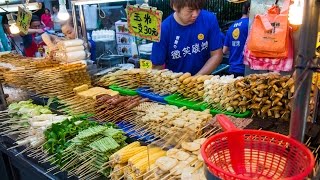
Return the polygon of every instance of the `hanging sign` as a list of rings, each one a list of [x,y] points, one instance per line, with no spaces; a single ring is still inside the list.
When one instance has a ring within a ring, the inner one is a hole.
[[[138,6],[129,5],[128,7],[127,5],[127,18],[129,33],[134,36],[153,41],[159,42],[160,40],[161,23],[162,19],[162,11],[156,10],[155,8],[149,7],[148,8],[144,7],[143,8]]]
[[[29,29],[32,16],[32,13],[27,9],[23,7],[19,6],[18,8],[17,25],[19,28],[19,30],[25,34],[29,33],[28,32],[28,28]]]
[[[152,62],[150,60],[140,59],[139,61],[140,65],[140,69],[152,69]]]

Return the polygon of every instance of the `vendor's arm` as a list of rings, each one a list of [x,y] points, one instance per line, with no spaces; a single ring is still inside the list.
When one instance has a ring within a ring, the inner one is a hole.
[[[50,50],[54,50],[56,47],[57,42],[59,41],[59,37],[55,36],[56,35],[51,35],[47,33],[44,33],[41,35],[42,39],[47,46],[48,46]]]
[[[157,42],[153,43],[152,49],[151,60],[153,65],[153,69],[160,70],[162,70],[164,66],[166,58],[167,50],[167,49],[164,44],[164,43],[160,41],[161,42]]]
[[[152,48],[151,60],[153,65],[153,69],[161,70],[164,69],[165,61],[166,63],[167,58],[169,43],[169,28],[166,24],[162,24],[161,28],[161,32],[160,41],[158,42],[154,42]]]
[[[207,75],[212,73],[220,64],[222,60],[222,50],[220,49],[218,49],[214,51],[211,51],[211,56],[210,58],[205,64],[202,68],[197,74],[198,75]]]
[[[40,34],[44,32],[42,29],[28,29],[28,34],[36,34],[36,33]],[[21,34],[23,36],[27,34]]]

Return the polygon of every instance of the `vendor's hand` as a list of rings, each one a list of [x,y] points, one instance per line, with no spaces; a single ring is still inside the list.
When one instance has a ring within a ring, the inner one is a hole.
[[[45,33],[44,32],[44,30],[42,29],[38,29],[35,31],[39,34]]]

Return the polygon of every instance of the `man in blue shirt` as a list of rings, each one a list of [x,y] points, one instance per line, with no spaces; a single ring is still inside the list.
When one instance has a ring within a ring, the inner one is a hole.
[[[242,17],[231,25],[226,34],[223,50],[224,55],[225,53],[226,55],[228,51],[230,51],[229,58],[229,73],[235,75],[235,77],[242,76],[244,76],[245,67],[243,63],[243,51],[246,41],[248,34],[249,15],[250,5],[250,1],[248,1],[244,3],[242,11]]]
[[[163,21],[161,27],[161,35],[160,42],[153,43],[151,59],[155,69],[163,69],[164,67],[175,72],[189,72],[193,75],[198,75],[211,74],[214,69],[222,62],[222,45],[220,31],[216,16],[212,13],[201,9],[204,7],[206,0],[170,0],[170,4],[175,12]]]

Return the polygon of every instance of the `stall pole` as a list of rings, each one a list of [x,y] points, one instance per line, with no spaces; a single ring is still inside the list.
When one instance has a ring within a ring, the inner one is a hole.
[[[5,110],[7,107],[6,97],[5,96],[2,83],[0,83],[0,102],[1,100],[0,106],[1,104],[0,109],[1,111]]]
[[[83,39],[85,43],[85,48],[88,49],[89,49],[88,46],[88,42],[87,33],[84,14],[83,7],[83,5],[79,5],[78,8],[79,6],[79,12],[81,27],[82,28],[81,31]]]
[[[313,71],[307,67],[310,61],[313,61],[317,58],[314,58],[315,54],[316,39],[318,30],[318,25],[320,2],[319,0],[305,0],[303,18],[303,24],[301,25],[301,29],[298,55],[296,61],[296,70],[295,87],[298,87],[298,85],[301,85],[299,89],[296,89],[297,96],[293,100],[293,105],[291,113],[290,128],[290,136],[298,141],[303,142],[305,131],[306,125],[306,121],[308,117],[309,113],[309,107],[311,87],[312,79],[312,75]],[[306,68],[305,76],[305,80],[300,81],[299,77],[304,74]]]
[[[71,3],[72,5],[72,14],[74,27],[75,35],[76,35],[76,39],[80,38],[79,37],[78,31],[78,27],[76,15],[76,7],[75,2],[72,1]]]

